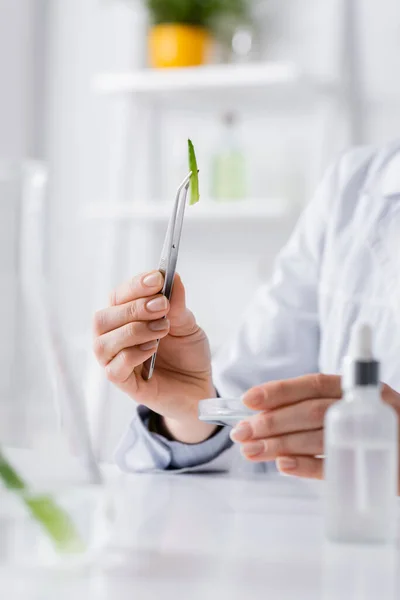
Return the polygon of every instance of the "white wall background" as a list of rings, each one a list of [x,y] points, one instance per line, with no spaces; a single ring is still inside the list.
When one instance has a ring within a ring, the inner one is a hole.
[[[33,56],[34,40],[34,3],[30,0],[21,0],[17,2],[10,0],[0,0],[0,72],[2,76],[0,122],[0,156],[4,159],[19,159],[32,152],[33,132],[33,112],[32,108],[34,77],[35,72]]]
[[[11,405],[16,412],[21,405],[19,401],[23,400],[26,414],[29,391],[36,391],[33,412],[38,415],[45,395],[37,342],[27,321],[22,302],[19,273],[20,262],[21,168],[21,162],[27,159],[37,159],[43,157],[45,132],[45,106],[46,102],[45,83],[46,57],[45,51],[46,15],[45,0],[0,0],[0,73],[1,83],[0,106],[0,329],[1,333],[0,356],[0,397],[1,423],[0,440],[11,442],[4,435],[23,434],[24,421],[18,413],[16,432],[11,432],[10,423],[4,409]]]

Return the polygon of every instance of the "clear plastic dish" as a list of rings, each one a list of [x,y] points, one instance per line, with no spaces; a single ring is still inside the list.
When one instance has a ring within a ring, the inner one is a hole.
[[[257,411],[250,410],[244,405],[240,399],[236,398],[215,398],[204,400],[199,402],[199,420],[223,426],[233,426],[241,421],[257,414]]]

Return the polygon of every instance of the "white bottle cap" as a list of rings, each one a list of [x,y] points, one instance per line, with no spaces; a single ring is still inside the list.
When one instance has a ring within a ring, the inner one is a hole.
[[[349,356],[356,360],[365,361],[373,360],[372,349],[372,330],[370,326],[361,322],[353,327],[349,350]]]

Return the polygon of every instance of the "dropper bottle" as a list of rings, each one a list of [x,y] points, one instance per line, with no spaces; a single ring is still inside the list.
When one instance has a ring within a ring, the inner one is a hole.
[[[381,365],[372,355],[372,329],[367,325],[361,324],[355,326],[352,333],[349,354],[344,360],[342,381],[343,399],[330,407],[325,418],[325,528],[327,537],[332,541],[362,543],[388,543],[394,541],[396,536],[396,510],[398,483],[398,418],[394,409],[382,400],[379,374]]]

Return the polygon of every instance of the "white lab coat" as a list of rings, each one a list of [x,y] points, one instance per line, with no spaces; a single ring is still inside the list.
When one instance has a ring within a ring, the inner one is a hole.
[[[236,396],[251,386],[273,379],[281,379],[314,372],[340,373],[343,358],[348,347],[351,328],[358,319],[373,325],[375,341],[374,348],[376,355],[382,362],[382,377],[390,385],[400,391],[400,143],[377,153],[370,149],[359,149],[346,154],[326,175],[313,200],[307,207],[290,240],[278,258],[272,283],[262,286],[243,319],[238,333],[217,359],[215,366],[215,380],[222,393]]]
[[[374,352],[382,362],[382,380],[400,392],[400,141],[378,151],[372,148],[356,149],[344,155],[328,172],[299,221],[288,243],[277,260],[272,281],[263,285],[241,320],[239,327],[215,361],[213,370],[215,384],[221,395],[237,398],[252,386],[272,380],[283,379],[316,372],[339,374],[353,324],[358,320],[370,323],[374,331]],[[211,445],[208,456],[204,445],[185,447],[191,458],[186,461],[175,460],[174,468],[191,467],[211,461],[223,454],[226,462],[228,456],[226,440],[221,433],[220,448]],[[139,437],[134,444],[125,445],[123,462],[126,470],[136,469],[140,462]],[[168,462],[152,461],[148,457],[141,464],[151,468],[170,468]],[[155,444],[163,441],[154,438]]]

